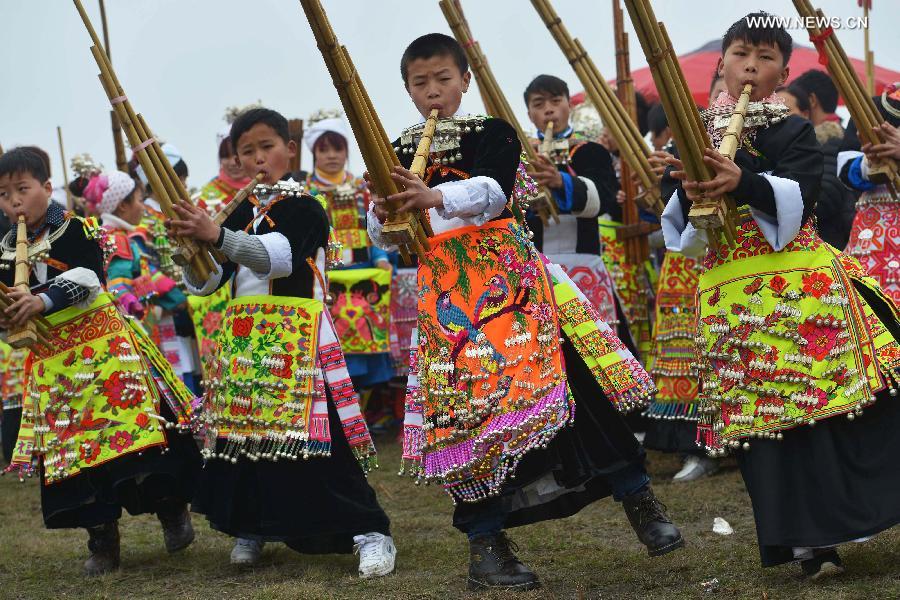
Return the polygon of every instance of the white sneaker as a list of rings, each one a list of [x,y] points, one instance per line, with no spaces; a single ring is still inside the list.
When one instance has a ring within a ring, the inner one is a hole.
[[[686,459],[682,468],[673,478],[673,482],[686,482],[695,480],[715,473],[719,468],[718,462],[714,459],[707,457],[701,457],[693,455],[689,455]]]
[[[255,565],[259,561],[265,542],[250,539],[240,538],[236,538],[235,544],[231,553],[230,558],[231,564],[249,566]]]
[[[378,533],[373,532],[362,535],[354,536],[354,553],[360,554],[359,574],[361,578],[367,578],[387,575],[394,570],[396,554],[396,549],[391,537]]]

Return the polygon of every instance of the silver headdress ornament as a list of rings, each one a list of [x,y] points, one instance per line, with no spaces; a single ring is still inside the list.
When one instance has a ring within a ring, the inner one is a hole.
[[[227,107],[225,111],[224,119],[230,126],[236,119],[236,118],[246,111],[257,108],[263,108],[263,104],[261,100],[257,100],[256,102],[242,106],[233,106]]]
[[[343,117],[344,113],[339,109],[320,109],[312,114],[307,120],[306,126],[309,127],[318,122],[328,119],[339,119]]]
[[[601,136],[603,129],[603,124],[598,111],[593,105],[587,97],[584,101],[573,108],[570,114],[570,123],[574,131],[579,132],[591,141],[597,141]]]
[[[78,177],[89,177],[92,175],[102,172],[103,166],[95,161],[88,153],[82,153],[73,156],[70,161],[70,167],[77,178]]]

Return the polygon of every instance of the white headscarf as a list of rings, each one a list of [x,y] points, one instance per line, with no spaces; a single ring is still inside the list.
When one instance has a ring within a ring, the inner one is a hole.
[[[120,171],[112,171],[95,175],[90,181],[84,191],[84,197],[92,209],[91,211],[98,214],[113,213],[121,203],[135,188],[136,184],[132,177]]]
[[[330,131],[338,134],[345,138],[349,142],[352,137],[350,131],[343,118],[338,117],[336,118],[328,118],[317,121],[310,126],[304,131],[303,140],[308,149],[312,152],[316,142],[323,134]]]
[[[182,160],[182,155],[178,149],[173,144],[167,142],[161,145],[162,151],[173,167],[180,161]],[[136,169],[137,175],[145,186],[148,184],[148,179],[143,169],[139,164]]]

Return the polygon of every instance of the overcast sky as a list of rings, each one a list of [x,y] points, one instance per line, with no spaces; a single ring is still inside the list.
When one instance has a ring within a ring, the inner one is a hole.
[[[306,118],[319,108],[336,108],[340,104],[297,0],[106,0],[113,64],[135,109],[143,114],[156,134],[179,146],[190,168],[190,185],[199,186],[217,173],[216,131],[224,126],[224,108],[258,100],[290,117]],[[62,126],[67,157],[86,151],[108,168],[115,168],[107,100],[96,77],[97,68],[89,51],[90,39],[71,0],[0,0],[0,74],[0,143],[6,149],[23,144],[37,144],[51,153],[54,183],[63,182],[55,126]],[[348,49],[390,136],[418,119],[399,78],[399,58],[405,46],[418,35],[435,31],[450,33],[436,0],[322,0],[339,39]],[[505,93],[525,124],[521,92],[533,76],[546,72],[565,78],[573,92],[582,88],[528,0],[461,0],[475,38],[479,40]],[[796,15],[791,0],[756,0],[746,3],[700,0],[655,0],[656,17],[665,22],[677,53],[684,53],[722,35],[730,24],[751,10],[759,9],[786,16]],[[615,76],[610,0],[554,0],[553,4],[572,35],[580,38],[605,77]],[[896,33],[898,0],[876,0],[870,26],[876,63],[900,71],[900,37]],[[855,0],[813,0],[830,18],[861,15]],[[837,32],[848,55],[862,57],[863,37],[861,29]],[[484,111],[474,85],[462,106],[471,113]],[[631,34],[632,68],[646,66],[635,35]],[[83,0],[99,33],[100,27],[98,0]],[[354,148],[350,168],[358,174],[364,167]],[[795,40],[808,45],[806,31],[792,31]],[[304,147],[303,162],[308,166],[310,157]]]

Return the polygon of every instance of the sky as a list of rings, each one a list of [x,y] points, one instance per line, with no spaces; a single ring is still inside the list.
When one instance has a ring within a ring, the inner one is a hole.
[[[158,136],[177,145],[190,169],[189,185],[199,187],[218,172],[216,132],[224,127],[225,108],[259,101],[291,118],[307,118],[318,109],[341,106],[298,1],[292,0],[105,0],[113,65],[132,104]],[[0,142],[4,149],[26,144],[40,145],[51,154],[54,185],[63,183],[56,127],[61,126],[67,159],[85,151],[108,169],[115,168],[108,103],[99,82],[87,32],[71,0],[0,0],[0,77]],[[425,32],[450,32],[436,0],[321,0],[339,40],[347,47],[389,136],[419,120],[399,75],[399,59],[408,42]],[[574,94],[582,87],[528,0],[461,0],[469,23],[523,127],[528,125],[521,92],[534,76],[547,72],[565,78]],[[791,0],[754,0],[751,4],[702,0],[653,0],[656,17],[665,23],[676,53],[686,53],[723,34],[730,24],[756,8],[784,16],[796,16]],[[615,77],[611,0],[553,0],[553,4],[572,36],[580,39],[605,78]],[[896,35],[899,0],[876,0],[869,26],[876,63],[900,71],[900,36]],[[861,16],[855,0],[813,0],[829,17]],[[863,56],[862,30],[837,31],[846,52],[853,57]],[[626,14],[626,27],[630,33],[632,69],[647,66]],[[462,109],[475,113],[484,112],[475,85],[464,98]],[[82,0],[99,34],[100,30],[99,0]],[[359,175],[365,167],[354,146],[349,168]],[[795,41],[808,44],[806,30],[791,31]],[[303,165],[310,166],[309,151],[303,148]]]

